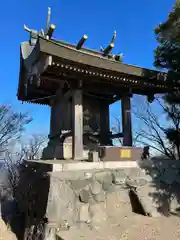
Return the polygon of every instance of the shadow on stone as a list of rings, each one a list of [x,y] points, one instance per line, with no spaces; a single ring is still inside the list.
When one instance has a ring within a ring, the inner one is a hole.
[[[147,215],[145,210],[140,200],[139,199],[138,195],[136,194],[135,190],[131,190],[133,189],[129,190],[129,196],[131,204],[132,210],[134,213],[146,216]]]
[[[152,199],[153,201],[156,205],[159,212],[165,216],[170,216],[173,212],[177,211],[176,210],[180,205],[180,190],[179,192],[180,186],[180,161],[174,160],[169,160],[162,157],[154,157],[154,158],[147,160],[141,161],[140,160],[139,165],[145,172],[150,178],[154,189],[154,191],[150,192],[149,195]],[[179,215],[179,213],[176,214]]]
[[[19,212],[18,206],[15,200],[13,200],[3,199],[1,202],[1,216],[6,225],[11,228],[11,230],[16,236],[18,240],[23,240],[23,236],[24,226],[25,228],[24,224],[25,220],[22,213]]]
[[[13,215],[11,219],[10,223],[12,230],[16,235],[19,240],[39,240],[44,239],[44,233],[46,222],[47,224],[46,212],[50,183],[49,177],[45,170],[37,167],[42,165],[40,164],[35,166],[31,165],[20,170],[20,179],[15,198],[17,203],[16,204],[16,210]]]

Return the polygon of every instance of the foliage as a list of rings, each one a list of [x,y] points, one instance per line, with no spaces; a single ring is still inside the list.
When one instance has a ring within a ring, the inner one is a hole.
[[[169,71],[175,72],[179,72],[180,70],[180,60],[179,56],[180,50],[180,33],[179,29],[180,25],[180,0],[177,0],[174,6],[172,11],[170,12],[167,20],[156,27],[155,30],[156,38],[159,44],[155,51],[155,66],[158,67],[163,68]]]
[[[180,160],[180,105],[179,107],[180,101],[180,91],[171,91],[171,85],[176,83],[179,84],[180,82],[180,23],[180,0],[177,0],[174,5],[173,9],[169,14],[167,20],[163,23],[159,24],[155,29],[156,38],[159,44],[155,51],[155,58],[154,65],[159,68],[166,70],[168,74],[167,80],[169,84],[169,92],[165,95],[164,99],[164,103],[163,110],[167,115],[170,125],[164,132],[169,143],[175,150],[176,148],[176,154]]]
[[[113,134],[117,134],[122,133],[122,126],[121,128],[122,124],[120,118],[116,117],[111,129],[111,130]],[[138,145],[137,144],[139,143],[140,134],[138,132],[134,132],[133,137],[133,143],[132,143],[134,147]],[[123,141],[122,137],[118,137],[120,138],[116,138],[114,142],[114,144],[120,146],[118,145],[123,146]]]

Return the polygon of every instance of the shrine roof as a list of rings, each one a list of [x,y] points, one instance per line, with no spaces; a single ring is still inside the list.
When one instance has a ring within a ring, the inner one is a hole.
[[[164,93],[176,90],[180,88],[180,84],[178,80],[180,77],[157,71],[123,63],[122,54],[112,54],[116,37],[116,32],[115,30],[111,41],[105,48],[101,48],[99,51],[90,49],[84,47],[86,41],[88,37],[85,35],[81,38],[77,44],[72,44],[59,40],[53,39],[53,34],[55,29],[55,25],[50,23],[51,9],[48,8],[46,27],[39,32],[29,28],[24,24],[24,28],[30,35],[29,41],[22,42],[20,48],[20,66],[19,83],[17,95],[19,100],[43,104],[49,104],[50,97],[56,94],[57,89],[61,88],[65,82],[72,88],[74,84],[80,80],[82,81],[83,91],[100,96],[104,95],[106,97],[110,96],[112,98],[115,94],[118,98],[123,93],[129,92],[137,94],[149,94]],[[172,78],[175,82],[172,84]]]
[[[21,56],[20,60],[21,62],[18,95],[18,100],[33,102],[31,99],[38,99],[47,97],[54,94],[57,89],[57,85],[49,83],[52,81],[60,82],[62,78],[67,80],[71,78],[74,79],[79,79],[98,82],[103,85],[108,84],[108,86],[113,86],[117,89],[122,87],[131,88],[133,93],[142,94],[147,94],[148,92],[157,93],[165,93],[171,87],[167,81],[167,74],[162,72],[126,64],[110,59],[102,54],[102,52],[85,48],[77,50],[75,45],[67,43],[63,41],[58,41],[53,39],[49,40],[42,36],[38,36],[35,46],[31,46],[29,42],[25,42],[21,43],[21,48],[20,52]],[[48,101],[44,100],[38,100],[34,103],[48,104]],[[173,88],[177,88],[177,86],[173,86]],[[38,82],[39,80],[39,85],[37,88]]]
[[[100,71],[100,69],[104,69],[109,71],[113,71],[139,77],[149,77],[150,79],[155,78],[158,80],[166,81],[167,74],[163,72],[158,71],[137,66],[123,63],[115,60],[112,58],[108,58],[108,56],[104,56],[102,51],[95,50],[86,48],[76,49],[76,45],[75,44],[71,44],[64,41],[52,39],[49,40],[41,36],[39,36],[39,43],[40,51],[50,55],[54,56],[55,61],[58,61],[58,58],[74,62],[76,64],[80,63],[81,64],[98,68]]]

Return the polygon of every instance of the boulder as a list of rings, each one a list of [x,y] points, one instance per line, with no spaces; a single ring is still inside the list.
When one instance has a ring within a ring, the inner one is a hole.
[[[81,202],[85,203],[89,203],[90,199],[92,199],[92,196],[91,191],[89,187],[87,187],[85,188],[80,191],[79,198]]]
[[[95,194],[99,194],[102,190],[102,184],[98,181],[95,179],[94,179],[91,184],[90,189],[91,187],[91,191],[93,195]]]
[[[83,202],[80,206],[79,213],[79,221],[82,222],[90,222],[89,206],[89,204],[83,204]]]
[[[89,212],[91,217],[91,221],[92,225],[95,225],[101,223],[107,219],[106,206],[106,204],[102,202],[100,203],[91,204],[89,208]]]
[[[101,193],[96,194],[93,196],[95,201],[98,202],[104,202],[106,198],[106,195],[104,191],[99,192]]]

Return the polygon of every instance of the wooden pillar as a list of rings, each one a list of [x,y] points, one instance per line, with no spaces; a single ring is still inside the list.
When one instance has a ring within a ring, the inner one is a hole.
[[[50,135],[51,137],[55,136],[59,134],[60,135],[61,133],[63,121],[62,114],[63,116],[62,101],[62,96],[61,89],[59,89],[56,94],[56,99],[54,103],[52,104],[51,108],[50,125]]]
[[[122,122],[123,138],[123,146],[132,146],[132,131],[131,114],[131,98],[128,96],[124,95],[121,100],[122,116]]]
[[[108,145],[110,142],[108,137],[109,133],[109,104],[106,102],[102,102],[100,106],[100,134],[101,144],[104,145]]]
[[[73,156],[74,160],[82,160],[83,158],[83,105],[82,101],[83,95],[82,97],[82,92],[79,88],[78,90],[75,90],[73,94],[72,104],[73,110]]]

